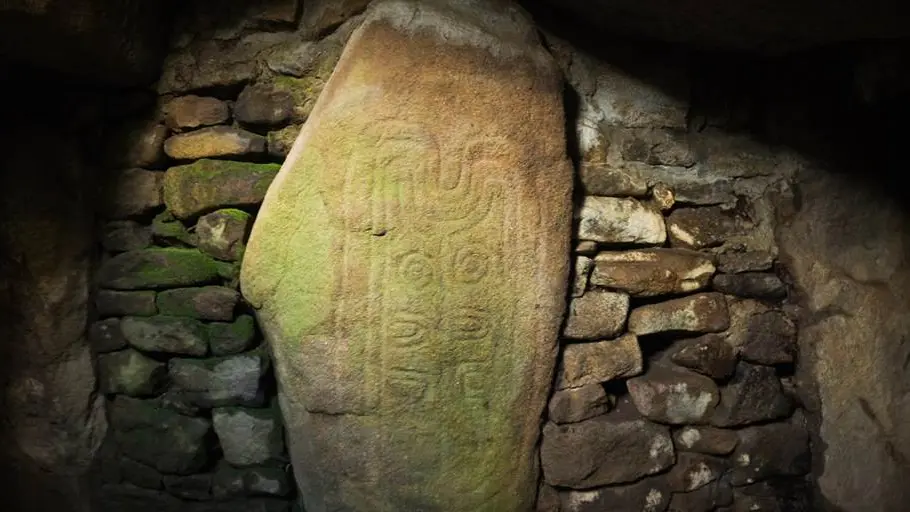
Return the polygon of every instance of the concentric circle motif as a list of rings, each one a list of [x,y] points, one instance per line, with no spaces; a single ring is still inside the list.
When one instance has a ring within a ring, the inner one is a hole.
[[[409,253],[402,260],[399,268],[400,274],[406,281],[418,287],[422,287],[427,285],[433,280],[434,272],[433,266],[431,260],[423,254],[417,253]]]

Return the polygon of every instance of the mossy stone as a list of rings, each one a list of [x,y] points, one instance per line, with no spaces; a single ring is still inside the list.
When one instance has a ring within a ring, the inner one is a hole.
[[[164,211],[155,217],[152,222],[151,229],[151,234],[155,241],[160,244],[171,245],[178,245],[195,246],[196,244],[194,235],[187,229],[181,221],[177,220],[172,213],[168,211]]]
[[[217,267],[212,259],[195,249],[171,248],[152,248],[119,254],[106,261],[99,270],[99,283],[102,288],[122,290],[149,289],[158,289],[205,284],[215,281],[219,276]]]
[[[162,389],[167,377],[167,366],[148,357],[135,350],[127,349],[121,351],[100,355],[98,361],[99,384],[102,392],[109,394],[118,393],[138,397],[155,395]]]
[[[185,219],[192,218],[221,208],[258,206],[262,201],[269,186],[280,168],[279,164],[262,164],[222,160],[202,159],[189,164],[173,167],[166,171],[164,181],[164,199],[168,209],[178,218]]]
[[[164,315],[187,317],[203,320],[222,321],[231,321],[234,317],[234,311],[239,299],[239,293],[235,290],[229,288],[217,286],[208,286],[204,287],[182,288],[162,291],[157,296],[157,307],[160,313]]]
[[[239,405],[254,407],[260,407],[266,403],[263,378],[270,368],[270,360],[262,350],[257,349],[252,351],[236,355],[203,359],[179,358],[171,359],[168,364],[171,381],[183,400],[198,407],[206,408]]]
[[[207,332],[204,324],[194,319],[162,315],[144,318],[138,317],[124,317],[121,322],[121,330],[128,343],[134,347],[147,352],[156,352],[202,356],[208,352]]]
[[[243,351],[251,347],[255,339],[256,333],[255,319],[250,315],[241,315],[233,323],[214,322],[207,325],[210,348],[212,354],[216,356],[235,354]]]
[[[252,225],[252,216],[247,212],[237,209],[222,209],[203,216],[198,220],[196,227],[196,233],[199,249],[217,259],[225,261],[241,261],[245,247],[245,243]]]
[[[131,315],[134,316],[148,316],[157,314],[156,301],[156,293],[153,291],[141,290],[143,291],[129,291],[107,290],[97,290],[94,299],[97,314],[102,317]]]

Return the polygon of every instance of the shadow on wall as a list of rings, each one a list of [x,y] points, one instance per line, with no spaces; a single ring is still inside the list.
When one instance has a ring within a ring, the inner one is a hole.
[[[781,180],[786,184],[776,202],[775,238],[779,268],[792,287],[789,310],[799,321],[800,357],[797,373],[799,392],[813,432],[813,479],[819,490],[815,506],[818,510],[903,510],[910,473],[910,437],[901,428],[910,418],[910,319],[905,318],[910,302],[910,193],[903,184],[903,127],[910,112],[910,42],[866,42],[828,47],[774,57],[705,51],[640,41],[615,41],[562,18],[551,9],[531,7],[544,33],[565,41],[584,53],[687,109],[684,138],[713,133],[742,136],[763,152],[796,155],[798,163],[793,174],[767,175],[768,181]],[[566,110],[577,115],[568,125],[570,148],[584,147],[574,128],[586,97],[597,91],[568,89]],[[581,77],[582,86],[600,87],[595,77]],[[577,168],[587,155],[571,154]],[[695,166],[691,172],[715,172]],[[682,74],[668,68],[680,65]]]

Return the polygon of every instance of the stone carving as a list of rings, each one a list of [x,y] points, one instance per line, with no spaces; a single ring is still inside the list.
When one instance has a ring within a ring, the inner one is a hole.
[[[451,2],[384,1],[374,5],[355,34],[267,196],[247,247],[241,279],[243,292],[255,307],[275,356],[295,471],[306,510],[396,511],[400,510],[529,511],[534,500],[538,470],[534,448],[555,362],[557,333],[565,305],[571,219],[571,174],[564,152],[560,79],[523,13],[507,3]],[[377,57],[388,48],[396,48],[393,62]],[[418,64],[432,69],[417,74],[407,71]],[[447,105],[445,123],[440,123],[440,105]],[[491,72],[490,61],[504,68]]]

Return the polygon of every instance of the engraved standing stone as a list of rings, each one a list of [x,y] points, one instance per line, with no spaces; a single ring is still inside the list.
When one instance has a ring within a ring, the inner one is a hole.
[[[509,3],[484,1],[398,1],[375,2],[352,38],[266,198],[248,244],[241,278],[243,293],[257,309],[262,329],[274,352],[292,459],[304,505],[308,511],[441,511],[502,512],[531,510],[537,489],[539,424],[555,364],[557,337],[567,291],[572,179],[566,157],[560,78],[526,14]]]

